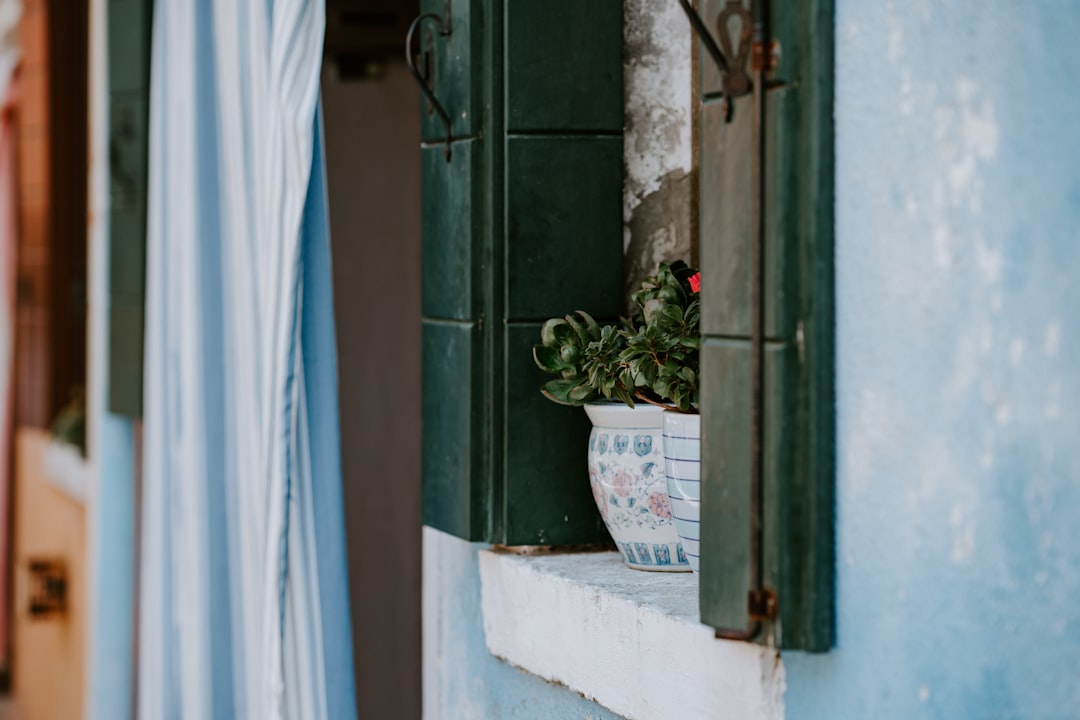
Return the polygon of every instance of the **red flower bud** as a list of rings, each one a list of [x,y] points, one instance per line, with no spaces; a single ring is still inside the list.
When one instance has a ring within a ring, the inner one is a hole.
[[[688,279],[692,291],[696,293],[700,292],[701,286],[701,276],[700,272],[696,273]]]

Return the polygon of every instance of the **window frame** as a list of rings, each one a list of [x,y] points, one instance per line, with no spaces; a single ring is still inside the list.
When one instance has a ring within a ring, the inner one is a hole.
[[[581,411],[553,406],[534,391],[545,379],[532,365],[526,350],[544,318],[574,309],[575,301],[561,296],[555,311],[516,319],[508,314],[513,244],[514,172],[508,154],[514,140],[526,136],[621,137],[611,129],[508,124],[507,38],[505,0],[454,0],[452,25],[463,39],[434,42],[434,94],[482,110],[480,116],[454,121],[451,166],[458,162],[462,181],[428,183],[428,174],[444,170],[443,130],[428,113],[424,120],[424,298],[440,299],[429,291],[447,258],[466,259],[456,301],[467,309],[443,311],[425,302],[423,523],[462,538],[509,545],[574,545],[602,541],[607,537],[581,474],[587,424]],[[834,485],[832,47],[833,0],[773,0],[770,31],[779,44],[779,58],[769,92],[766,290],[774,316],[767,323],[767,343],[780,361],[766,367],[765,500],[762,514],[764,583],[779,599],[779,617],[766,621],[754,641],[823,652],[832,646],[834,633],[833,489]],[[748,622],[749,546],[746,457],[750,444],[745,368],[722,361],[722,344],[747,345],[746,335],[706,318],[729,301],[747,305],[750,296],[721,298],[716,288],[748,291],[748,275],[731,275],[750,242],[735,208],[745,206],[745,183],[729,183],[729,194],[712,203],[712,163],[743,162],[718,121],[717,75],[706,55],[700,59],[700,181],[700,241],[706,322],[703,357],[703,556],[700,596],[703,622],[718,628],[744,627]],[[564,287],[587,288],[612,267],[590,262],[569,248],[562,264],[567,270]],[[448,252],[437,215],[455,210],[428,211],[456,191],[468,216]],[[615,317],[622,308],[621,271],[610,298],[581,296],[579,306]],[[541,464],[515,461],[514,443],[526,439],[552,449]],[[529,38],[549,61],[550,45],[534,21]],[[715,18],[725,0],[703,0],[705,18]],[[440,13],[443,0],[424,0],[420,11]],[[735,101],[736,118],[748,116],[747,97]],[[619,56],[606,59],[621,68],[622,24],[618,25]],[[595,237],[604,237],[606,225],[595,225]],[[600,6],[568,2],[567,8]]]

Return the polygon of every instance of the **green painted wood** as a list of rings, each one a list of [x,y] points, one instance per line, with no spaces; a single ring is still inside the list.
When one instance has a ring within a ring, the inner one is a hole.
[[[111,246],[109,256],[109,268],[111,303],[116,304],[141,306],[145,288],[145,202],[139,202],[127,206],[113,207],[110,213],[110,224]]]
[[[824,652],[834,643],[834,537],[833,516],[835,461],[833,318],[832,0],[772,0],[772,35],[781,42],[781,62],[772,75],[775,87],[769,91],[767,132],[766,290],[765,447],[764,583],[778,594],[779,620],[767,623],[757,641],[784,647]],[[707,98],[702,120],[701,176],[703,297],[703,473],[701,607],[703,621],[715,627],[747,628],[747,592],[749,588],[750,292],[749,98],[738,100],[732,125],[721,123],[717,104]],[[701,77],[703,94],[715,89],[716,76],[704,66]],[[708,12],[718,12],[720,0],[707,0]]]
[[[108,0],[108,54],[110,153],[109,278],[108,405],[110,412],[138,418],[142,413],[147,165],[151,18],[152,0]]]
[[[501,487],[495,483],[495,468],[501,467],[501,409],[495,395],[502,372],[502,326],[490,319],[501,316],[496,295],[498,261],[494,258],[501,233],[501,212],[497,211],[496,171],[502,164],[502,144],[489,136],[454,141],[450,161],[445,159],[443,143],[428,140],[442,137],[442,128],[433,132],[422,103],[422,286],[423,342],[422,459],[422,517],[424,524],[472,541],[490,541],[501,528]],[[482,126],[497,131],[500,119],[494,99],[502,83],[492,58],[499,47],[491,36],[500,19],[490,1],[457,0],[453,5],[453,28],[450,38],[435,38],[436,93],[440,99],[477,108],[457,124],[455,133],[461,137]],[[422,2],[421,11],[442,13],[443,2]]]
[[[133,417],[142,416],[142,398],[144,321],[145,244],[146,211],[144,201],[123,207],[115,207],[110,211],[109,294],[108,367],[109,377],[107,402],[111,412]]]
[[[484,294],[481,261],[479,252],[484,232],[484,179],[482,175],[483,153],[476,140],[453,143],[451,158],[447,163],[442,146],[427,147],[421,150],[422,256],[422,312],[425,317],[464,320],[477,318]]]
[[[746,609],[747,591],[750,586],[750,486],[749,482],[751,438],[750,433],[750,343],[746,340],[708,340],[703,344],[701,362],[702,384],[702,524],[699,592],[702,622],[718,627],[741,629],[747,625]]]
[[[540,336],[540,322],[508,325],[506,341],[505,415],[506,419],[503,524],[505,531],[502,541],[510,545],[559,545],[611,541],[592,497],[587,469],[587,444],[591,426],[582,408],[562,407],[546,400],[536,389],[550,377],[540,371],[531,360],[531,349]]]
[[[751,185],[752,129],[749,97],[736,100],[732,123],[726,123],[720,103],[706,103],[701,110],[701,165],[699,173],[700,201],[700,251],[702,276],[702,332],[707,335],[750,336],[750,292],[752,215],[750,211],[752,199]]]
[[[455,139],[477,138],[483,127],[485,110],[483,106],[485,63],[476,62],[484,53],[484,42],[486,6],[490,0],[451,0],[451,33],[446,36],[439,35],[437,24],[427,19],[418,31],[414,47],[430,51],[430,65],[433,78],[430,84],[438,99],[452,119],[452,134]],[[446,138],[445,125],[426,101],[421,99],[421,137],[425,142],[440,143]],[[423,14],[432,13],[444,18],[445,0],[421,0],[420,9]]]
[[[486,485],[489,474],[486,465],[489,456],[488,421],[484,391],[484,367],[480,331],[475,323],[424,320],[421,333],[422,349],[422,517],[424,523],[469,540],[484,540],[490,533],[490,492]]]
[[[132,92],[144,94],[148,86],[149,75],[150,35],[152,4],[149,0],[108,0],[108,41],[109,87],[110,93]]]
[[[707,339],[703,347],[702,368],[703,395],[702,422],[703,433],[702,458],[708,477],[702,488],[703,508],[707,508],[707,529],[703,524],[700,595],[702,602],[702,621],[715,627],[738,629],[747,628],[747,590],[750,586],[750,470],[751,344],[749,339]],[[794,557],[783,549],[803,540],[801,524],[789,525],[786,517],[797,510],[802,496],[791,486],[799,475],[798,460],[801,454],[790,450],[800,442],[801,420],[798,416],[799,368],[797,347],[770,341],[765,349],[764,466],[764,515],[763,578],[766,586],[776,589],[785,602],[780,605],[782,623],[768,623],[760,639],[780,641],[780,634],[798,621],[802,602],[790,581],[799,570]]]
[[[622,74],[623,3],[593,0],[547,0],[540,2],[525,0],[509,0],[506,4],[506,35],[507,39],[506,82],[507,126],[510,132],[561,131],[605,131],[622,136],[624,105]],[[567,55],[573,56],[573,62],[567,62]]]
[[[142,303],[122,303],[114,301],[109,309],[109,328],[108,332],[110,381],[108,395],[109,411],[137,417],[141,415],[141,394],[142,376],[144,311]]]
[[[804,499],[798,492],[799,485],[805,482],[797,462],[802,453],[804,421],[800,416],[796,399],[801,390],[798,374],[798,349],[794,344],[770,343],[766,346],[764,380],[766,391],[764,406],[764,494],[763,523],[765,540],[763,550],[764,586],[775,589],[782,600],[778,608],[779,620],[766,624],[763,641],[772,636],[772,642],[781,647],[793,648],[806,647],[786,642],[788,635],[805,626],[800,611],[807,601],[793,580],[803,562],[799,545],[792,543],[800,538],[803,525],[792,516],[792,510],[797,510]]]
[[[784,613],[783,646],[826,652],[835,643],[835,389],[834,234],[833,15],[834,0],[784,1],[785,13],[775,17],[776,35],[785,48],[779,71],[790,77],[791,96],[777,110],[783,141],[776,194],[785,209],[782,231],[794,237],[802,259],[797,268],[798,285],[797,296],[802,322],[799,346],[799,452],[793,461],[803,471],[791,477],[783,524],[787,531],[785,578],[792,597],[787,604],[798,602],[798,613]]]
[[[623,137],[590,137],[515,136],[508,139],[506,152],[508,317],[523,320],[542,320],[581,308],[598,317],[617,317],[622,308],[622,207]]]
[[[722,105],[719,101],[706,101],[701,110],[702,140],[702,163],[699,176],[701,204],[701,249],[704,303],[702,321],[703,333],[716,336],[749,336],[751,327],[750,283],[751,279],[751,169],[752,97],[746,96],[736,100],[732,123],[725,123]],[[765,336],[771,339],[792,338],[799,316],[795,281],[799,258],[795,235],[778,226],[791,216],[789,210],[779,203],[775,192],[768,192],[766,211],[767,240],[766,245],[765,291],[770,300],[766,307]],[[781,88],[770,92],[766,139],[770,148],[781,150],[778,107],[786,104],[787,91]],[[777,164],[767,167],[768,188],[776,188]]]
[[[531,345],[539,341],[540,321],[578,308],[613,317],[621,307],[622,191],[621,120],[612,131],[597,132],[595,108],[565,105],[557,112],[518,105],[521,116],[547,117],[543,128],[508,131],[509,95],[531,90],[550,95],[552,81],[519,57],[515,80],[507,66],[513,53],[504,18],[529,19],[536,11],[517,0],[454,0],[454,35],[466,33],[457,17],[459,6],[468,10],[468,54],[455,57],[452,71],[468,81],[468,100],[478,107],[475,138],[454,143],[449,165],[426,129],[422,151],[423,193],[424,434],[423,483],[424,523],[467,539],[510,544],[580,544],[606,540],[589,488],[585,459],[589,425],[583,411],[552,405],[538,391],[545,378],[531,361]],[[549,73],[586,82],[583,97],[618,96],[621,113],[621,20],[618,35],[592,49],[601,68],[619,67],[617,92],[597,84],[611,82],[610,73],[582,72],[573,53],[556,53],[542,62]],[[621,17],[621,1],[597,0],[584,9],[560,2],[561,11],[536,21],[530,40],[536,47],[559,48],[576,29],[567,24],[582,17]],[[451,327],[469,327],[472,335],[468,353],[448,349],[446,335]],[[457,92],[448,78],[447,98]]]
[[[112,208],[122,207],[126,208],[137,207],[145,204],[146,182],[148,167],[147,153],[149,132],[148,101],[147,94],[149,79],[142,90],[126,90],[111,92],[109,108],[110,146],[110,203]]]

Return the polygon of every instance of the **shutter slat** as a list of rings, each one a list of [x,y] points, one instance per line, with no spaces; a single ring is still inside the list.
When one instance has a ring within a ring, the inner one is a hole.
[[[550,404],[538,391],[547,378],[535,366],[530,355],[543,319],[581,309],[613,318],[622,306],[622,3],[616,0],[533,4],[502,0],[454,0],[451,38],[435,38],[434,90],[454,118],[455,135],[475,133],[474,140],[453,143],[450,168],[442,155],[442,129],[425,118],[423,171],[424,453],[422,464],[424,523],[468,539],[510,544],[580,544],[607,540],[590,493],[585,458],[589,424],[582,410]],[[443,347],[452,320],[475,332],[468,352]],[[441,13],[443,2],[430,1],[422,9]],[[574,98],[595,98],[593,105]]]
[[[108,47],[110,152],[109,294],[108,405],[110,412],[131,417],[141,417],[143,397],[143,357],[149,79],[152,0],[108,0]]]
[[[779,618],[765,623],[756,640],[790,648],[825,651],[833,642],[833,503],[834,474],[832,218],[832,0],[772,0],[770,34],[779,41],[782,60],[771,76],[777,85],[768,91],[766,120],[765,299],[762,550],[764,586],[777,593]],[[726,124],[716,97],[707,98],[701,119],[701,250],[703,279],[702,427],[703,431],[702,544],[700,599],[703,622],[721,629],[749,628],[748,592],[751,588],[751,369],[751,162],[753,157],[750,96],[737,99],[732,124]],[[718,80],[708,57],[701,57],[703,97],[718,87]],[[725,0],[707,0],[703,14],[708,24],[718,15]]]

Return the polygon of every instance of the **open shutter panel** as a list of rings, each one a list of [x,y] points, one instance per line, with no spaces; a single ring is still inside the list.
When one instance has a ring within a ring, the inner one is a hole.
[[[517,545],[593,543],[607,538],[590,492],[586,469],[587,420],[582,409],[559,407],[540,396],[539,387],[549,378],[534,366],[530,353],[544,320],[582,308],[600,318],[616,318],[622,307],[622,3],[615,0],[557,0],[540,4],[516,0],[451,0],[451,34],[440,37],[436,24],[428,22],[418,32],[421,49],[431,48],[431,59],[418,64],[429,69],[433,91],[453,121],[450,162],[444,154],[445,127],[422,99],[423,283],[423,523],[467,539]],[[443,0],[427,0],[420,10],[443,16]]]
[[[790,648],[825,651],[833,642],[833,503],[834,469],[832,233],[833,229],[832,78],[832,0],[771,0],[770,35],[780,43],[780,60],[772,75],[775,86],[768,91],[765,127],[766,165],[764,283],[765,313],[763,452],[764,483],[762,556],[764,586],[777,594],[778,618],[765,623],[756,640]],[[752,96],[736,99],[733,120],[727,124],[717,94],[719,77],[706,53],[700,61],[703,104],[701,128],[701,251],[703,274],[703,452],[701,604],[702,621],[717,628],[743,629],[749,626],[748,593],[751,587],[751,330]],[[706,0],[702,13],[712,28],[725,0]]]
[[[111,412],[136,418],[142,414],[147,167],[151,16],[153,0],[108,0],[108,48],[110,143],[109,149],[110,187],[108,405]]]

